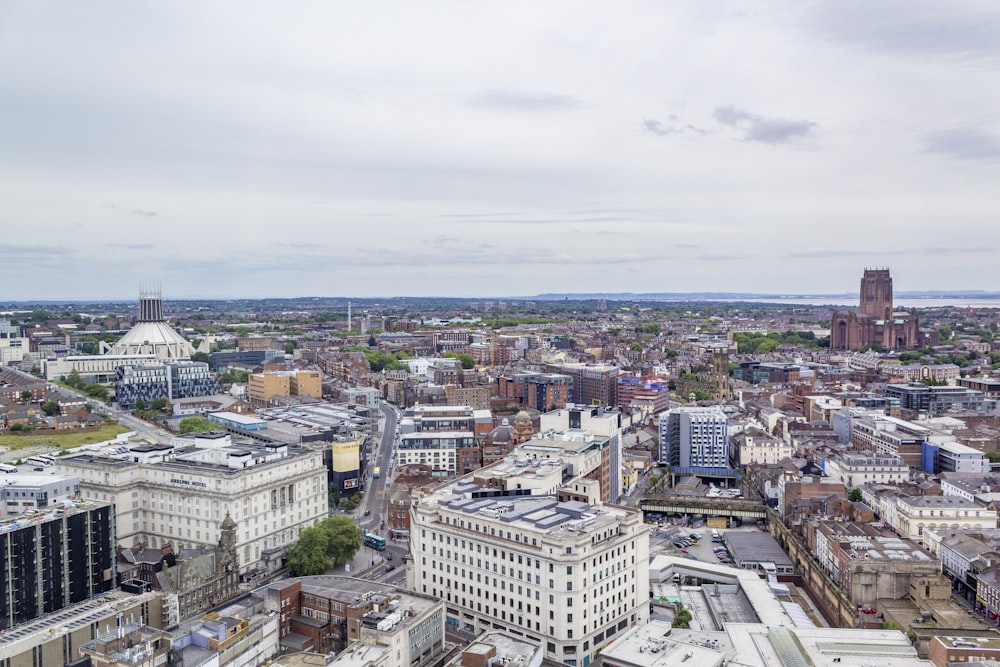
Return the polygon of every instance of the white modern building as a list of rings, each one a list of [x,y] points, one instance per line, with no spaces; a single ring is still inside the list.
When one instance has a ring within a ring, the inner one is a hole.
[[[220,538],[220,525],[228,513],[237,524],[237,548],[242,573],[255,569],[277,569],[286,547],[298,539],[299,532],[328,516],[327,474],[321,452],[285,445],[235,445],[227,433],[213,432],[177,438],[169,445],[122,446],[110,454],[87,453],[57,458],[52,468],[55,473],[79,477],[82,497],[111,502],[115,504],[118,543],[128,548],[139,544],[152,549],[169,543],[177,550],[190,547],[214,547]]]
[[[620,411],[597,406],[570,404],[563,408],[544,413],[540,417],[540,433],[560,431],[581,430],[588,431],[597,437],[607,439],[606,448],[607,467],[610,473],[606,495],[610,502],[617,502],[621,497],[624,459],[623,450],[623,417]]]
[[[729,461],[728,418],[721,408],[717,406],[709,407],[683,407],[670,410],[662,414],[659,421],[660,443],[660,462],[669,464],[674,468],[690,468],[694,467],[717,468],[728,468]]]
[[[491,629],[506,630],[543,645],[547,659],[571,665],[587,665],[603,644],[648,619],[648,532],[637,509],[575,501],[559,502],[554,495],[534,495],[517,479],[530,480],[541,474],[531,462],[498,465],[523,465],[520,473],[497,475],[488,467],[448,484],[417,494],[411,512],[411,556],[407,577],[410,589],[445,599],[448,622],[467,632],[479,633]]]
[[[451,476],[457,473],[458,449],[475,446],[475,438],[472,431],[444,431],[442,432],[421,432],[407,433],[402,435],[396,449],[397,466],[420,464],[430,466],[436,476]]]

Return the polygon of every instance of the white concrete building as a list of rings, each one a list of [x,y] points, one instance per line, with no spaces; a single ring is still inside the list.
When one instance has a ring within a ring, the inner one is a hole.
[[[502,628],[544,645],[547,659],[574,665],[586,665],[598,648],[633,625],[648,620],[648,531],[638,510],[608,505],[591,505],[577,501],[559,503],[554,496],[533,494],[518,486],[516,474],[500,480],[490,476],[489,467],[456,481],[417,495],[411,511],[411,559],[406,578],[411,589],[445,599],[448,622],[469,633]],[[522,473],[525,479],[534,477],[535,471],[529,465]]]
[[[759,429],[751,428],[745,431],[734,439],[734,443],[737,449],[737,458],[739,465],[744,466],[756,463],[763,464],[776,464],[787,458],[791,457],[794,450],[791,445],[782,440],[772,436]]]
[[[623,456],[623,430],[622,413],[617,410],[611,410],[602,407],[570,404],[563,408],[544,413],[540,417],[540,433],[581,429],[590,432],[599,438],[607,438],[607,465],[610,472],[607,495],[611,502],[616,502],[620,499],[622,491]]]
[[[840,481],[849,489],[868,484],[901,484],[909,479],[909,467],[900,458],[892,456],[878,456],[862,453],[847,452],[840,455],[827,458],[824,467],[824,471],[828,477]]]
[[[54,473],[79,477],[82,497],[115,503],[118,543],[128,548],[139,543],[150,549],[169,543],[177,550],[189,547],[214,547],[220,538],[220,525],[228,513],[237,524],[237,547],[241,573],[259,568],[270,570],[278,568],[286,547],[297,540],[301,529],[313,525],[329,515],[326,474],[321,451],[311,451],[285,445],[235,445],[228,434],[214,432],[173,439],[172,445],[141,445],[121,448],[109,455],[88,453],[55,458]]]
[[[902,536],[917,540],[921,540],[925,530],[938,530],[968,528],[978,529],[989,528],[996,528],[998,515],[997,511],[957,496],[896,496],[896,531]]]

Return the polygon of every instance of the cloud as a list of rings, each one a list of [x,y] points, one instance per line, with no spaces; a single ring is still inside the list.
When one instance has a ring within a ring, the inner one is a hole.
[[[496,90],[479,93],[466,100],[467,105],[479,109],[506,112],[550,112],[571,111],[579,109],[584,106],[580,100],[572,96],[556,93],[503,90]]]
[[[817,259],[855,257],[874,257],[928,255],[941,255],[994,254],[998,249],[994,246],[966,246],[964,247],[934,247],[885,249],[881,250],[843,249],[807,249],[788,253],[785,258],[804,259]]]
[[[135,243],[131,244],[123,243],[109,243],[102,246],[107,249],[120,249],[133,251],[140,250],[147,250],[154,249],[156,246],[152,243]]]
[[[783,144],[808,135],[819,124],[804,120],[792,120],[762,116],[748,111],[731,106],[716,108],[714,114],[716,120],[725,125],[740,129],[745,131],[744,141],[755,141],[768,144]]]
[[[1000,19],[991,3],[936,3],[914,3],[907,0],[890,0],[878,3],[860,2],[818,3],[812,15],[812,22],[820,32],[841,41],[858,45],[865,49],[896,54],[939,57],[952,56],[995,59],[998,54],[997,34],[1000,29]]]
[[[690,124],[678,125],[668,125],[657,119],[653,118],[644,118],[642,121],[642,127],[644,132],[658,136],[666,136],[676,134],[691,133],[703,135],[707,135],[707,131]],[[672,115],[668,119],[674,121],[678,120],[676,116]]]
[[[1000,139],[993,135],[975,128],[959,128],[927,134],[924,139],[924,150],[929,153],[942,154],[953,158],[967,160],[995,160],[1000,159]]]
[[[134,215],[146,217],[154,217],[158,216],[158,213],[154,211],[149,211],[138,209],[134,209],[130,211],[130,215]]]
[[[71,250],[65,248],[39,245],[0,244],[0,255],[7,256],[34,256],[39,257],[71,254]]]

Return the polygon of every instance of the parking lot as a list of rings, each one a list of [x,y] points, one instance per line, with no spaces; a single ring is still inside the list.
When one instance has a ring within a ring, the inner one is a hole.
[[[716,556],[715,548],[725,547],[724,538],[726,533],[742,531],[757,531],[761,530],[754,524],[750,524],[733,528],[717,529],[721,541],[713,543],[712,534],[712,529],[704,526],[693,528],[675,526],[668,523],[661,526],[654,526],[650,536],[651,555],[662,554],[692,559],[710,563],[724,564],[725,559]],[[684,546],[678,546],[673,543],[679,540],[685,540],[689,543]],[[693,543],[690,539],[693,534],[698,536],[697,544]]]

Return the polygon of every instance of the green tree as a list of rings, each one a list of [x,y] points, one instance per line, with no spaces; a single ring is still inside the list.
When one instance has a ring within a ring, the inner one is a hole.
[[[48,416],[54,416],[60,413],[60,406],[58,402],[54,400],[49,400],[44,402],[41,406],[42,411]]]
[[[22,403],[26,403],[32,400],[32,395],[31,391],[20,391],[20,398]]]
[[[362,545],[363,531],[352,518],[344,515],[325,518],[318,526],[326,533],[327,543],[327,554],[335,564],[348,561],[353,558]]]
[[[141,397],[136,399],[134,409],[137,411],[142,411],[147,409],[147,405],[144,399],[143,400]]]
[[[294,340],[287,340],[284,344],[284,350],[285,354],[289,355],[293,354],[296,348],[296,344]]]
[[[78,390],[83,387],[83,382],[78,370],[74,368],[70,372],[63,380],[64,384],[70,387]]]
[[[9,430],[12,432],[20,432],[24,430],[25,428],[24,424],[20,423],[15,423],[11,425],[10,426]]]
[[[85,384],[81,390],[83,394],[91,398],[102,401],[107,401],[109,397],[108,389],[104,386],[99,384]]]
[[[312,526],[302,530],[297,542],[287,549],[286,555],[288,568],[297,576],[312,576],[322,574],[334,564],[328,554],[328,533],[319,526]]]
[[[848,499],[852,502],[861,502],[863,498],[862,491],[858,488],[854,488],[849,492]]]
[[[178,432],[181,434],[187,434],[191,433],[212,431],[218,429],[217,425],[201,417],[188,417],[180,421],[178,425]]]
[[[153,399],[150,403],[150,408],[155,411],[161,411],[165,409],[168,402],[166,398],[160,398]]]
[[[676,613],[671,625],[672,628],[689,629],[689,624],[692,619],[692,614],[685,608],[681,608]]]
[[[1000,451],[995,451],[991,452],[986,452],[986,456],[990,462],[1000,462]]]
[[[210,355],[205,352],[196,352],[191,355],[191,360],[197,362],[210,363]]]

